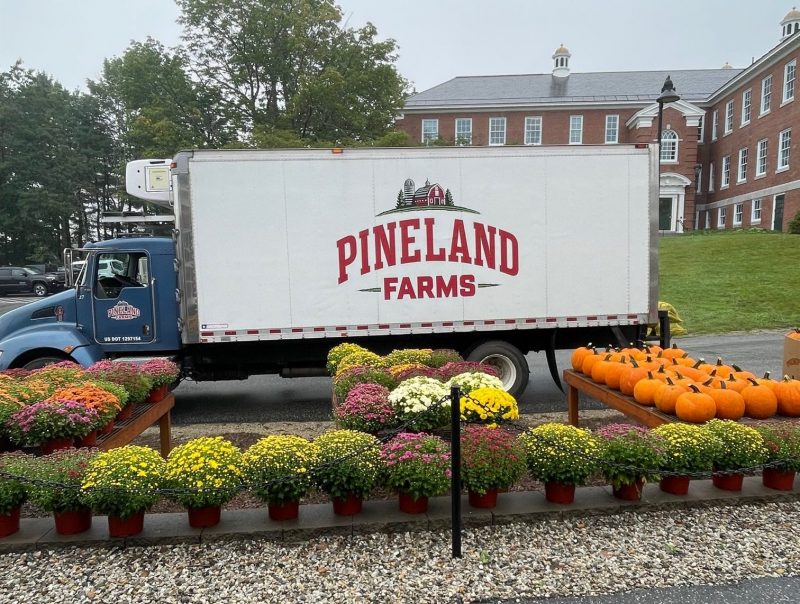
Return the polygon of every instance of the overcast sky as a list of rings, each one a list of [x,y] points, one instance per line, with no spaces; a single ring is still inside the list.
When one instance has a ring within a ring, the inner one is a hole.
[[[393,37],[399,45],[398,69],[420,92],[455,76],[522,73],[548,73],[552,68],[551,54],[562,42],[572,52],[571,67],[574,72],[719,68],[727,61],[742,68],[774,46],[780,38],[780,21],[792,7],[791,2],[771,0],[574,0],[342,0],[338,3],[352,27],[374,22],[381,37]],[[70,89],[85,89],[86,78],[98,79],[104,58],[121,55],[131,40],[144,40],[149,34],[169,47],[180,43],[177,6],[170,0],[0,0],[0,70],[4,71],[20,57],[28,68],[44,71]]]

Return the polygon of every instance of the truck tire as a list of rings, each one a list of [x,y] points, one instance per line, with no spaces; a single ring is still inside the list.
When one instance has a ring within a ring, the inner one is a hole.
[[[467,360],[484,363],[492,366],[500,372],[500,378],[506,391],[516,398],[523,393],[528,383],[530,370],[525,357],[518,348],[504,341],[489,341],[479,345],[469,353]]]
[[[45,297],[48,292],[46,284],[40,282],[36,282],[33,286],[33,292],[36,297]]]
[[[58,363],[67,360],[67,357],[51,356],[41,356],[33,359],[27,362],[22,368],[23,369],[30,371],[30,370],[39,369],[48,365]]]

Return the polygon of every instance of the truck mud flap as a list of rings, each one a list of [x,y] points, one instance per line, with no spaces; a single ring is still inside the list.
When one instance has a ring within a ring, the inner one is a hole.
[[[562,393],[565,391],[561,382],[556,360],[555,355],[555,348],[556,330],[554,329],[551,336],[550,341],[545,351],[548,367],[552,378],[556,385]]]

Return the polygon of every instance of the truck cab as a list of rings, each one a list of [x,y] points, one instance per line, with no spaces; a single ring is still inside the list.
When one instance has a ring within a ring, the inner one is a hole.
[[[82,250],[86,255],[85,264],[72,288],[50,297],[27,305],[0,316],[0,369],[17,368],[33,369],[54,361],[73,360],[87,366],[103,358],[150,356],[177,353],[180,347],[176,294],[175,249],[171,238],[140,238],[113,240],[89,244]]]

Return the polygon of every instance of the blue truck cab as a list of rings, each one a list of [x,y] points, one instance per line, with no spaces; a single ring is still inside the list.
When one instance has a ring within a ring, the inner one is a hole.
[[[103,358],[164,356],[178,353],[181,345],[176,295],[175,246],[169,238],[129,238],[90,243],[83,250],[87,252],[86,263],[72,288],[0,315],[0,370],[12,368],[34,369],[55,361],[73,360],[86,367]]]

